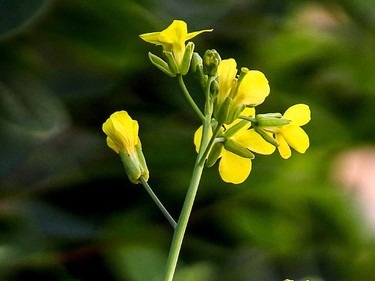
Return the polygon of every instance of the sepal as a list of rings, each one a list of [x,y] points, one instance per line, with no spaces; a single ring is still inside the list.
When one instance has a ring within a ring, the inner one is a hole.
[[[273,145],[276,147],[280,146],[279,145],[279,143],[274,137],[273,139],[272,135],[264,131],[261,127],[257,126],[254,126],[254,129],[264,140]]]
[[[206,164],[207,167],[211,167],[215,164],[219,157],[220,157],[223,146],[223,143],[221,142],[219,143],[215,143],[212,148],[207,159]]]
[[[279,127],[287,125],[291,123],[291,120],[286,119],[284,118],[280,118],[283,116],[279,113],[269,113],[267,114],[257,114],[255,117],[259,127]]]
[[[229,151],[237,155],[245,158],[254,159],[255,157],[253,153],[249,150],[236,142],[230,139],[227,139],[224,143],[224,148]]]
[[[193,54],[194,48],[195,46],[193,42],[190,42],[186,45],[184,54],[182,60],[182,61],[179,67],[179,74],[184,75],[185,75],[188,73]]]
[[[149,53],[149,58],[152,64],[153,64],[163,72],[170,76],[171,77],[175,77],[176,75],[176,74],[172,72],[167,62],[166,62],[162,59],[159,57],[155,55],[150,52]]]

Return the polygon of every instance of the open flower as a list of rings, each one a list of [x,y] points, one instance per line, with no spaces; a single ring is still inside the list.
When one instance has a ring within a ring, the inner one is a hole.
[[[109,147],[119,154],[124,166],[126,172],[131,182],[138,183],[141,176],[147,181],[149,177],[149,172],[142,152],[140,140],[138,134],[139,126],[137,121],[132,119],[126,111],[117,111],[110,116],[102,126],[102,130],[107,136],[106,140]]]
[[[180,69],[181,64],[182,65],[186,47],[185,42],[191,39],[204,32],[211,32],[211,29],[202,30],[188,33],[187,26],[185,22],[181,20],[174,20],[167,28],[160,32],[156,32],[141,34],[140,37],[146,42],[162,46],[164,51],[172,52],[175,61],[178,69]],[[191,52],[192,55],[192,49]]]
[[[238,184],[244,182],[251,172],[253,155],[250,151],[257,153],[267,155],[272,154],[276,147],[266,141],[253,129],[249,129],[251,124],[244,120],[238,119],[229,125],[224,125],[224,135],[223,133],[224,140],[220,143],[216,143],[217,146],[213,149],[220,149],[217,159],[220,159],[219,168],[219,173],[223,181],[230,183]],[[199,149],[202,132],[202,125],[195,133],[194,138],[194,142],[197,150]],[[252,108],[247,108],[241,113],[244,115],[255,115],[255,110]]]
[[[265,127],[264,129],[275,134],[276,141],[279,143],[278,150],[282,158],[287,159],[291,156],[291,147],[300,153],[305,153],[309,146],[309,138],[305,131],[300,127],[306,124],[311,120],[311,114],[310,110],[308,106],[304,104],[298,104],[290,107],[286,110],[282,117],[291,121],[291,123],[287,125],[279,127],[271,127],[269,128]]]
[[[256,106],[262,103],[269,94],[270,92],[268,81],[262,72],[255,70],[250,70],[243,67],[238,78],[237,75],[237,62],[233,59],[226,59],[221,61],[218,67],[219,91],[215,111],[215,116],[219,122],[223,122],[226,124],[230,124],[237,118],[244,108],[246,106]]]

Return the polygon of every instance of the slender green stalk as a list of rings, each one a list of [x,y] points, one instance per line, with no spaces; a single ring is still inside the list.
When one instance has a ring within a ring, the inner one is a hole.
[[[153,200],[159,208],[171,225],[174,229],[176,228],[177,224],[175,221],[163,205],[153,191],[145,179],[141,175],[140,180],[142,184]]]
[[[202,121],[206,118],[205,117],[193,99],[190,94],[187,88],[184,83],[182,75],[179,75],[177,76],[179,84],[187,100],[193,109],[197,114]]]
[[[166,271],[164,281],[173,281],[173,279],[177,264],[182,244],[188,223],[197,192],[204,167],[204,161],[200,161],[206,150],[210,150],[209,145],[214,144],[210,140],[212,110],[212,105],[210,100],[208,97],[209,89],[212,79],[210,79],[206,86],[206,98],[205,115],[203,119],[203,129],[200,148],[196,160],[193,172],[188,189],[175,232],[174,233],[167,261]]]

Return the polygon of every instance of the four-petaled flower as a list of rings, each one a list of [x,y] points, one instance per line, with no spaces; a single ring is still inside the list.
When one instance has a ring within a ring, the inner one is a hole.
[[[245,106],[256,106],[262,103],[269,94],[270,92],[268,81],[262,72],[255,70],[250,70],[243,67],[238,78],[237,75],[237,62],[233,59],[226,59],[221,61],[218,67],[219,91],[215,108],[215,116],[219,122],[224,122],[225,124],[229,124],[237,118]]]
[[[287,125],[279,127],[263,128],[267,131],[274,133],[276,141],[279,143],[278,150],[282,158],[287,159],[291,156],[291,147],[300,153],[305,153],[309,146],[309,138],[305,131],[300,127],[306,124],[311,120],[311,114],[310,110],[308,106],[304,104],[297,104],[288,108],[283,115],[282,118],[287,119],[291,121],[291,123]]]
[[[174,20],[167,28],[160,32],[156,32],[141,34],[140,37],[146,42],[162,46],[164,51],[172,52],[176,63],[178,68],[181,66],[185,52],[185,42],[191,39],[204,32],[211,32],[211,29],[202,30],[188,33],[187,25],[184,21],[180,20]]]
[[[126,111],[117,111],[110,116],[102,126],[102,130],[107,136],[106,140],[109,147],[119,154],[124,165],[125,170],[131,182],[138,183],[141,176],[147,181],[149,177],[149,172],[142,152],[140,140],[138,134],[139,126],[137,121],[132,119]]]
[[[252,166],[252,158],[238,155],[226,142],[237,145],[241,148],[257,153],[267,155],[272,154],[276,148],[274,146],[263,139],[254,129],[249,129],[252,123],[238,119],[229,125],[224,125],[224,139],[220,146],[221,151],[218,158],[220,158],[219,169],[219,173],[223,181],[230,183],[238,184],[244,182],[251,172]],[[197,151],[199,150],[202,131],[202,126],[195,132],[194,141]],[[254,116],[255,112],[254,108],[246,108],[241,115]],[[244,125],[234,132],[232,131],[230,135],[226,135],[225,132],[228,132],[240,122],[243,122]]]

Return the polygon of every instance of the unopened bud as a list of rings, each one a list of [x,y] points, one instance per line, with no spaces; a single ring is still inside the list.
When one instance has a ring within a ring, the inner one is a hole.
[[[214,50],[207,50],[204,55],[203,58],[203,73],[209,76],[216,76],[217,74],[218,65],[220,64],[221,58],[219,54],[216,50],[212,49]]]

